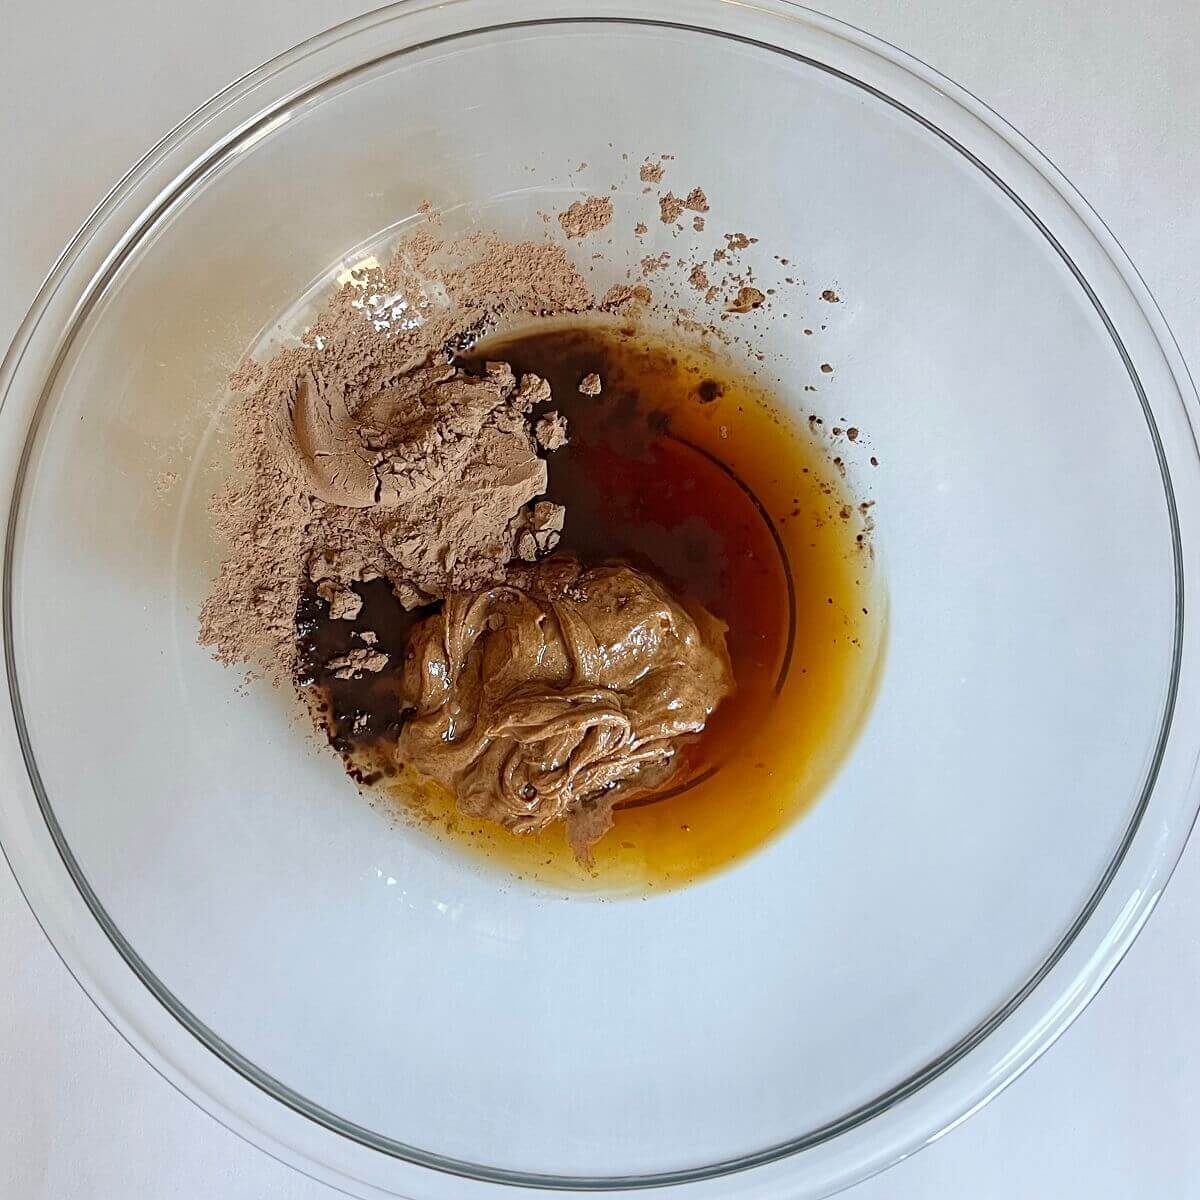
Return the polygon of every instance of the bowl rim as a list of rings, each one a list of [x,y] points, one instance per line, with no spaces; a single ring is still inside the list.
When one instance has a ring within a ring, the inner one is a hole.
[[[498,0],[405,0],[332,27],[249,72],[200,106],[131,167],[89,216],[51,269],[0,364],[0,416],[6,443],[24,443],[1,464],[4,484],[11,478],[3,581],[4,654],[16,728],[6,730],[0,762],[11,781],[22,767],[44,825],[16,827],[7,809],[0,809],[0,842],[27,903],[61,959],[110,1022],[169,1081],[225,1124],[291,1164],[340,1185],[372,1186],[353,1157],[316,1153],[246,1114],[262,1107],[228,1102],[241,1086],[255,1087],[300,1118],[427,1174],[438,1172],[457,1181],[568,1192],[656,1188],[756,1179],[771,1184],[769,1169],[836,1142],[945,1079],[1038,994],[1046,1012],[1001,1058],[1004,1065],[894,1132],[888,1148],[860,1155],[856,1166],[831,1161],[823,1176],[804,1195],[845,1187],[943,1134],[1023,1072],[1062,1033],[1115,968],[1162,892],[1196,818],[1195,757],[1179,766],[1179,814],[1128,885],[1133,899],[1119,905],[1075,976],[1062,971],[1130,857],[1157,784],[1184,684],[1195,691],[1196,638],[1184,624],[1185,577],[1195,579],[1195,564],[1186,555],[1178,495],[1185,490],[1192,524],[1199,494],[1195,437],[1196,391],[1173,337],[1147,287],[1101,219],[1042,154],[977,98],[912,57],[861,30],[783,0],[525,0],[519,7],[532,15],[485,24],[466,14],[501,13]],[[428,1154],[347,1123],[266,1076],[208,1029],[160,983],[109,919],[64,840],[42,785],[22,719],[12,622],[12,560],[22,482],[39,416],[55,373],[86,310],[172,203],[230,154],[260,139],[282,116],[337,80],[439,42],[525,26],[620,23],[719,35],[787,56],[867,91],[924,127],[980,170],[1034,225],[1063,261],[1108,329],[1146,415],[1162,472],[1176,565],[1175,655],[1157,752],[1120,847],[1062,941],[1013,997],[922,1070],[828,1126],[771,1148],[708,1166],[642,1176],[561,1177],[497,1169]],[[1163,362],[1155,364],[1157,392],[1171,399],[1168,377],[1191,439],[1162,439],[1138,364],[1091,279],[1044,217],[988,161],[1000,146],[990,140],[985,148],[966,144],[910,102],[920,100],[965,116],[971,132],[1002,142],[1007,167],[1023,164],[1049,188],[1046,202],[1066,205],[1054,220],[1074,218],[1103,255],[1089,269],[1101,271],[1107,261],[1134,306],[1122,316],[1122,328],[1139,316]],[[717,18],[782,29],[789,22],[843,44],[852,60],[856,53],[874,56],[912,81],[913,96],[885,92],[836,63],[716,26]],[[397,21],[452,29],[433,39],[417,38],[302,88],[288,74],[339,44]],[[159,1024],[134,1015],[116,974],[102,983],[81,942],[99,937],[127,972],[225,1073],[234,1072],[240,1083],[220,1085]],[[68,881],[77,891],[67,911],[47,894]],[[287,84],[266,108],[255,94],[271,83]],[[24,435],[9,428],[15,416],[32,415]],[[38,868],[59,858],[53,885]],[[225,131],[210,142],[208,126]]]

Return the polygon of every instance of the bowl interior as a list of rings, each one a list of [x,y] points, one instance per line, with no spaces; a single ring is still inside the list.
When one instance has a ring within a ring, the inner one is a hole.
[[[12,563],[16,668],[32,750],[65,840],[112,921],[180,1004],[263,1073],[340,1119],[404,1146],[498,1170],[603,1177],[700,1168],[810,1135],[885,1096],[1009,1001],[1067,932],[1121,842],[1152,764],[1169,687],[1175,614],[1171,541],[1162,474],[1145,412],[1102,318],[1054,247],[996,184],[935,133],[882,99],[803,60],[701,31],[644,26],[544,25],[479,33],[391,57],[343,77],[227,147],[130,248],[69,348],[40,417],[22,494]],[[222,474],[223,380],[249,346],[294,335],[296,302],[431,201],[456,226],[543,237],[541,217],[589,191],[611,193],[618,211],[594,277],[603,287],[647,253],[707,254],[720,232],[754,234],[759,279],[803,278],[792,307],[742,328],[793,411],[860,426],[880,464],[850,463],[877,502],[878,546],[890,602],[890,644],[878,700],[854,753],[811,814],[750,861],[692,888],[648,900],[601,902],[555,894],[470,863],[367,806],[280,695],[216,666],[196,644],[197,611],[219,559],[204,507]],[[706,233],[632,235],[647,209],[636,165],[665,152],[674,190],[703,186],[712,204]],[[160,473],[181,477],[160,496]]]

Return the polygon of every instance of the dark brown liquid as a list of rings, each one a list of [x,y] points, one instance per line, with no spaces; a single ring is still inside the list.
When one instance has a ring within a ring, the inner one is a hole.
[[[882,630],[860,518],[825,447],[781,417],[762,390],[707,351],[610,322],[538,327],[515,337],[490,339],[464,365],[497,359],[550,380],[554,407],[568,419],[570,442],[549,456],[549,496],[568,510],[561,548],[590,563],[621,559],[653,574],[685,601],[698,602],[723,621],[738,691],[719,706],[703,733],[681,749],[679,767],[660,793],[618,811],[615,827],[595,849],[596,873],[589,878],[575,862],[559,829],[522,838],[461,816],[441,790],[401,775],[388,781],[391,790],[439,832],[527,877],[620,890],[679,885],[717,869],[768,839],[804,809],[843,753],[867,705]],[[359,777],[370,783],[396,771],[388,753],[399,729],[398,676],[408,631],[425,613],[405,614],[382,581],[361,587],[365,607],[356,622],[328,621],[324,603],[308,597],[299,613],[302,655],[326,707],[331,739]],[[320,664],[363,643],[356,632],[373,630],[391,662],[385,672],[358,680],[332,679]],[[599,397],[580,395],[577,383],[594,371],[605,385]]]

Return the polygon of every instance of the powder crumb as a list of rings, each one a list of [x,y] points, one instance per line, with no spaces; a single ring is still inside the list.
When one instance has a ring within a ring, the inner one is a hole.
[[[664,175],[665,171],[661,161],[653,162],[647,160],[641,167],[639,173],[639,178],[644,183],[657,183],[661,181]]]
[[[232,391],[245,392],[252,391],[262,380],[264,373],[262,368],[255,360],[247,358],[229,375],[229,385]]]
[[[672,224],[676,222],[686,207],[686,202],[669,191],[659,198],[660,214],[660,219],[663,224]]]
[[[714,263],[720,262],[725,260],[727,256],[727,251],[722,248],[716,248],[712,254],[712,259]]]
[[[432,204],[428,199],[421,201],[416,210],[423,215],[428,217],[432,212]]]
[[[648,231],[647,225],[643,222],[638,222],[634,228],[634,234],[640,238],[644,236]]]
[[[611,312],[618,312],[632,305],[638,304],[649,305],[652,301],[652,294],[646,286],[641,284],[631,286],[623,284],[614,284],[605,294],[600,302],[599,307],[602,311]]]
[[[724,235],[729,251],[738,251],[744,249],[757,242],[758,238],[751,238],[744,233],[728,233]]]
[[[609,196],[590,196],[581,201],[576,201],[565,211],[559,214],[559,221],[568,239],[582,238],[605,228],[611,222],[613,215],[613,202]]]
[[[693,267],[689,276],[689,282],[694,289],[701,291],[707,291],[711,285],[703,265],[697,263]]]
[[[350,588],[331,580],[325,580],[317,585],[317,595],[328,603],[330,618],[336,620],[355,620],[362,610],[363,602],[360,596]]]
[[[355,635],[365,644],[372,647],[378,643],[378,635],[373,631],[355,631]]]
[[[155,491],[158,496],[162,497],[167,495],[174,487],[178,481],[178,473],[171,471],[164,471],[158,475],[155,484]]]
[[[399,601],[406,612],[429,604],[433,598],[408,581],[401,580],[393,584],[393,593]]]
[[[705,193],[702,188],[697,186],[690,191],[684,202],[684,207],[694,212],[701,213],[709,211],[709,204]]]
[[[693,220],[693,229],[697,232],[703,232],[705,228],[705,217],[697,215]]]
[[[587,161],[581,161],[576,168],[576,172],[587,169],[588,165],[589,165]]]
[[[656,256],[646,256],[641,261],[641,268],[643,275],[648,275],[664,269],[670,266],[671,258],[669,252],[664,251]]]
[[[832,373],[833,369],[832,365],[826,362],[820,364],[820,368],[821,372],[827,374]]]
[[[830,289],[825,289],[821,294],[821,300],[830,303],[840,303],[840,298],[834,290]]]
[[[706,290],[704,299],[708,303],[712,303],[720,294],[720,287],[713,285]]]
[[[516,542],[517,555],[525,562],[535,562],[540,555],[552,552],[558,545],[565,522],[565,507],[548,501],[539,501],[527,516],[524,529],[519,533]]]
[[[566,418],[556,411],[549,411],[540,418],[535,427],[535,436],[538,444],[548,451],[555,451],[568,443],[568,428]]]
[[[735,297],[727,301],[724,307],[726,313],[741,314],[749,312],[760,307],[766,300],[764,293],[755,287],[743,286],[739,290]]]
[[[860,431],[857,427],[850,427],[846,430],[846,434],[849,440],[853,442],[857,441]]]
[[[581,394],[594,397],[600,395],[602,391],[602,381],[598,374],[593,372],[586,375],[582,378],[578,386],[578,390]]]
[[[364,672],[377,673],[387,666],[390,657],[381,651],[368,649],[355,649],[331,659],[326,665],[336,678],[349,679],[360,677]]]

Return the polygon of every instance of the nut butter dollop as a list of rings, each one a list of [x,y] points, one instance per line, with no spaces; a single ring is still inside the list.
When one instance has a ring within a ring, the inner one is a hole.
[[[612,827],[614,805],[661,786],[673,775],[684,739],[701,731],[714,709],[734,689],[723,624],[697,605],[685,606],[652,578],[624,564],[584,569],[572,559],[558,556],[525,570],[510,584],[449,594],[441,611],[416,627],[410,637],[402,685],[404,702],[413,710],[399,737],[398,757],[451,790],[464,812],[500,823],[513,832],[532,832],[564,819],[572,848],[582,861],[590,860],[590,847]]]

